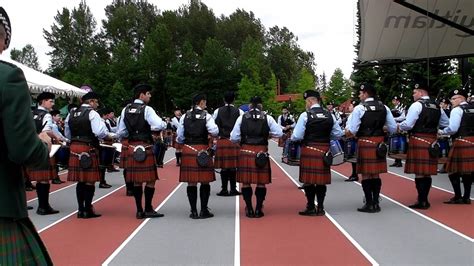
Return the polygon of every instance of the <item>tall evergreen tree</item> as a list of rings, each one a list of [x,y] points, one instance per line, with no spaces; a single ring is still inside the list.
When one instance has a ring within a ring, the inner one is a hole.
[[[41,68],[40,68],[37,54],[34,48],[31,44],[28,44],[20,50],[18,50],[14,48],[11,50],[10,55],[11,59],[12,59],[25,65],[38,71],[41,71]]]

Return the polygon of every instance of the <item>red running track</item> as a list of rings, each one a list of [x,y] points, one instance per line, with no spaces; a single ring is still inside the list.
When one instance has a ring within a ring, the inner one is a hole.
[[[70,185],[74,183],[72,182],[64,182],[66,183],[58,184],[51,184],[50,189],[50,193],[58,190],[65,187]],[[37,198],[37,195],[35,190],[31,191],[27,191],[26,194],[27,201],[33,200],[33,199]],[[67,172],[66,172],[59,175],[60,179],[64,181],[67,179]]]
[[[474,237],[474,228],[472,224],[474,220],[474,205],[453,205],[443,204],[443,201],[445,201],[452,197],[452,194],[432,187],[430,191],[429,198],[431,204],[431,208],[427,210],[415,210],[455,230],[472,238]],[[382,183],[382,188],[381,193],[401,203],[406,206],[413,204],[416,200],[417,194],[414,181],[409,180],[393,174],[387,173],[381,175]],[[346,176],[350,176],[351,172],[351,166],[348,162],[332,168],[334,170]],[[438,176],[433,176],[433,178],[443,178]]]
[[[298,212],[306,206],[306,199],[304,195],[281,169],[272,162],[272,183],[267,186],[267,195],[264,205],[265,217],[258,219],[245,217],[245,202],[241,199],[240,203],[241,265],[316,265],[320,264],[335,265],[370,265],[370,263],[336,227],[326,216],[318,217],[307,217],[298,215]],[[344,255],[340,256],[343,249]],[[255,206],[255,196],[253,202]]]
[[[100,265],[113,253],[144,220],[136,220],[135,215],[136,210],[134,198],[125,196],[125,188],[123,188],[94,204],[96,211],[102,214],[102,217],[94,219],[79,219],[74,215],[41,233],[41,237],[45,243],[53,260],[56,265]],[[180,169],[170,162],[164,168],[159,170],[159,176],[160,180],[156,182],[156,190],[153,202],[155,208],[169,195],[178,184],[177,179]]]

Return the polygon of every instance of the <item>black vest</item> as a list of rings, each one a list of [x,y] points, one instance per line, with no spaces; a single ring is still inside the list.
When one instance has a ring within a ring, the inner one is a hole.
[[[258,145],[268,145],[268,139],[270,130],[268,124],[267,118],[265,113],[258,110],[252,109],[244,114],[242,118],[241,131],[241,144]]]
[[[139,141],[152,142],[151,127],[145,119],[145,111],[146,105],[139,103],[133,103],[129,104],[125,107],[124,120],[125,125],[129,134],[128,139],[131,141]]]
[[[39,109],[36,109],[32,111],[33,117],[35,123],[36,131],[37,134],[41,133],[42,129],[44,128],[43,121],[44,116],[49,113],[47,111]]]
[[[287,117],[285,120],[283,114],[280,118],[280,122],[281,126],[285,127],[289,125],[292,125],[294,122],[290,119],[290,115],[288,114],[287,113]]]
[[[417,101],[422,104],[422,110],[415,124],[410,133],[427,133],[432,134],[437,133],[440,118],[441,114],[439,105],[434,101],[430,99],[422,99]]]
[[[334,122],[333,118],[331,114],[328,110],[324,109],[321,107],[315,107],[310,109],[307,113],[307,117],[308,119],[306,123],[305,132],[304,136],[303,141],[306,144],[313,142],[319,142],[328,143],[330,140],[330,136],[331,132]]]
[[[384,136],[383,127],[385,125],[386,119],[387,111],[384,105],[379,101],[370,101],[361,103],[365,110],[365,112],[361,119],[361,123],[357,135],[358,137],[367,136]]]
[[[191,110],[193,111],[188,111],[185,116],[184,121],[184,130],[185,144],[194,145],[198,144],[207,145],[208,143],[208,133],[206,125],[206,120],[207,112],[202,110],[196,109]]]
[[[235,124],[235,122],[240,115],[239,109],[233,106],[224,106],[220,108],[219,109],[218,114],[216,119],[215,121],[219,129],[219,135],[220,137],[229,138],[232,130]]]
[[[89,114],[93,109],[90,107],[86,107],[82,106],[76,109],[72,109],[70,114],[69,121],[69,126],[71,134],[71,141],[78,141],[92,144],[97,146],[99,143],[99,141],[92,131],[91,124],[89,118]]]
[[[461,121],[460,126],[458,131],[454,137],[457,137],[474,136],[474,103],[472,102],[466,105],[462,105],[459,107],[461,107],[463,111],[463,115]]]

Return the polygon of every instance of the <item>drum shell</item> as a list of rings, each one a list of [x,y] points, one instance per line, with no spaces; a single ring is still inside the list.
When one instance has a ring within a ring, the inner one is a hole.
[[[55,155],[57,165],[61,166],[66,167],[69,165],[70,149],[69,146],[61,146]]]
[[[343,163],[344,163],[344,152],[340,143],[338,140],[331,140],[330,143],[330,150],[333,156],[332,165],[339,165]]]
[[[105,167],[113,165],[115,150],[117,149],[113,146],[100,145],[99,152],[99,164],[100,166]]]
[[[407,136],[405,135],[396,134],[389,137],[388,143],[389,143],[388,157],[395,159],[406,159],[406,156],[408,147]]]

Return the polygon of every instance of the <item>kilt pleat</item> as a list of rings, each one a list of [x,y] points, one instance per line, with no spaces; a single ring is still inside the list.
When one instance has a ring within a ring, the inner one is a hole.
[[[299,181],[306,184],[326,185],[331,183],[331,176],[330,167],[324,164],[323,159],[324,154],[318,151],[311,149],[304,145],[301,148],[301,153],[299,175]],[[329,151],[329,143],[313,143],[308,146],[324,151]]]
[[[377,144],[384,141],[384,136],[375,136],[373,137],[360,137],[358,141],[357,150],[356,154],[358,154],[357,161],[357,165],[356,170],[358,174],[367,175],[375,175],[387,172],[387,167],[386,158],[377,158],[376,152]],[[375,143],[370,143],[362,140],[367,140]]]
[[[416,134],[409,137],[407,156],[404,172],[413,174],[418,175],[437,175],[437,168],[438,158],[432,158],[429,154],[429,148],[430,144],[423,141],[418,140],[413,137],[415,137],[423,139],[431,143],[437,140],[437,136],[434,134]]]
[[[237,177],[236,178],[238,182],[246,184],[267,184],[271,183],[271,172],[270,163],[268,163],[266,167],[258,168],[255,163],[256,154],[243,151],[241,150],[249,150],[253,152],[257,153],[261,151],[267,152],[268,147],[264,145],[253,146],[255,145],[243,145],[241,148],[238,163]]]
[[[147,147],[151,145],[143,142],[137,142],[129,142],[127,153],[127,157],[126,170],[127,170],[126,179],[127,182],[136,182],[134,183],[150,182],[158,180],[158,175],[155,158],[152,147]],[[134,147],[139,145],[146,147],[146,158],[143,162],[138,162],[133,159],[133,153]]]
[[[194,183],[203,182],[211,182],[215,181],[214,165],[211,158],[208,167],[202,167],[197,164],[197,151],[203,150],[207,150],[209,146],[207,145],[192,145],[190,146],[197,150],[196,152],[187,145],[183,145],[182,152],[182,160],[180,168],[180,174],[179,181],[182,182]]]
[[[474,172],[474,143],[474,136],[468,137],[462,137],[469,142],[462,141],[458,139],[454,140],[453,146],[450,150],[446,167],[446,171],[449,173],[459,173],[466,174]]]
[[[98,153],[97,149],[85,143],[79,142],[72,142],[70,148],[71,154],[69,159],[68,176],[67,180],[75,182],[76,181],[81,182],[92,183],[96,182],[100,180],[99,165]],[[80,154],[83,152],[89,152],[92,160],[92,166],[88,169],[81,169],[79,162],[79,157],[73,154],[74,153]]]
[[[35,181],[39,182],[44,181],[48,181],[54,179],[58,174],[56,168],[56,161],[55,157],[51,157],[53,158],[49,158],[48,166],[45,168],[35,169],[27,168],[26,170],[29,177],[30,181]]]
[[[122,146],[121,149],[120,156],[120,160],[119,167],[123,169],[125,169],[127,164],[128,154],[128,140],[125,139],[121,141]]]
[[[229,168],[237,168],[237,164],[239,156],[240,150],[239,145],[232,142],[228,139],[218,139],[216,146],[216,152],[214,166],[216,168],[228,169]]]
[[[25,218],[14,221],[11,219],[0,218],[0,265],[51,265],[51,260],[44,245],[29,218]]]

